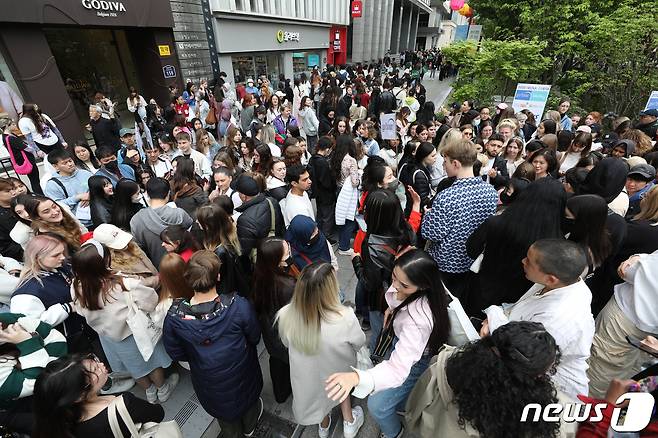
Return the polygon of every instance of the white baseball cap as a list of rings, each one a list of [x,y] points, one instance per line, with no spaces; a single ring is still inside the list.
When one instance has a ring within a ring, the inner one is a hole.
[[[102,244],[112,249],[118,250],[126,248],[127,246],[134,237],[130,234],[111,224],[100,224],[93,232],[93,238]]]

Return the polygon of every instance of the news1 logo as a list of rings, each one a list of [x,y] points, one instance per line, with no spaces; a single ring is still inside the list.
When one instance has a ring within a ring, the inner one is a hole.
[[[603,413],[607,406],[607,403],[592,404],[570,403],[564,405],[556,403],[547,405],[543,407],[535,402],[525,406],[520,421],[523,422],[537,422],[541,420],[547,422],[556,422],[563,421],[568,423],[588,420],[592,422],[599,422],[603,420]],[[629,405],[625,408],[625,416],[621,416],[623,409],[615,406],[611,419],[611,428],[617,432],[638,432],[646,428],[651,419],[654,406],[654,398],[650,393],[633,392],[621,395],[616,401],[616,405],[629,401]]]

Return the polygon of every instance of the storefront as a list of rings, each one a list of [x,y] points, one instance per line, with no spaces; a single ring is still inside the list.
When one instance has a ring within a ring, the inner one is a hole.
[[[297,77],[302,73],[308,73],[316,66],[323,68],[327,62],[327,51],[329,47],[331,26],[327,24],[277,22],[259,19],[251,19],[241,16],[222,14],[216,16],[215,33],[219,57],[220,69],[232,77],[231,81],[242,82],[249,78],[255,78],[264,74],[276,85],[279,75],[283,74],[287,78]]]
[[[32,0],[20,2],[12,2],[12,6],[4,9],[0,19],[0,64],[7,67],[1,71],[5,81],[15,85],[25,101],[38,103],[43,110],[53,118],[69,141],[84,138],[84,126],[89,122],[88,107],[96,92],[100,91],[117,103],[118,111],[126,115],[125,120],[129,122],[126,106],[129,86],[135,87],[147,100],[153,98],[163,105],[169,100],[168,85],[176,82],[181,88],[180,69],[172,30],[173,22],[169,0]]]

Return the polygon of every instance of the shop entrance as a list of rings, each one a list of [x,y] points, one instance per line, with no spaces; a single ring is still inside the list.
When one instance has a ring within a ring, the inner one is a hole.
[[[89,123],[88,107],[92,103],[96,92],[100,91],[115,104],[123,126],[131,126],[134,122],[134,116],[127,111],[126,101],[129,86],[133,86],[140,90],[141,88],[136,69],[125,32],[121,30],[62,28],[45,28],[44,33],[78,117],[83,127]]]
[[[267,53],[258,55],[232,55],[232,63],[234,74],[235,82],[244,82],[249,78],[255,79],[262,75],[266,76],[274,88],[277,87],[279,75],[282,71],[280,65],[280,53]]]

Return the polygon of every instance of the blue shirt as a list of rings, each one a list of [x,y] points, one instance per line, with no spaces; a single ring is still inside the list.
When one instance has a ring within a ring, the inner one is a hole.
[[[466,253],[466,242],[468,238],[486,219],[494,214],[496,210],[498,195],[493,186],[483,180],[478,176],[468,178],[458,179],[448,188],[442,191],[435,197],[432,207],[425,215],[422,222],[421,231],[422,236],[430,242],[428,252],[434,259],[442,272],[453,273],[462,273],[468,271],[474,261]]]

